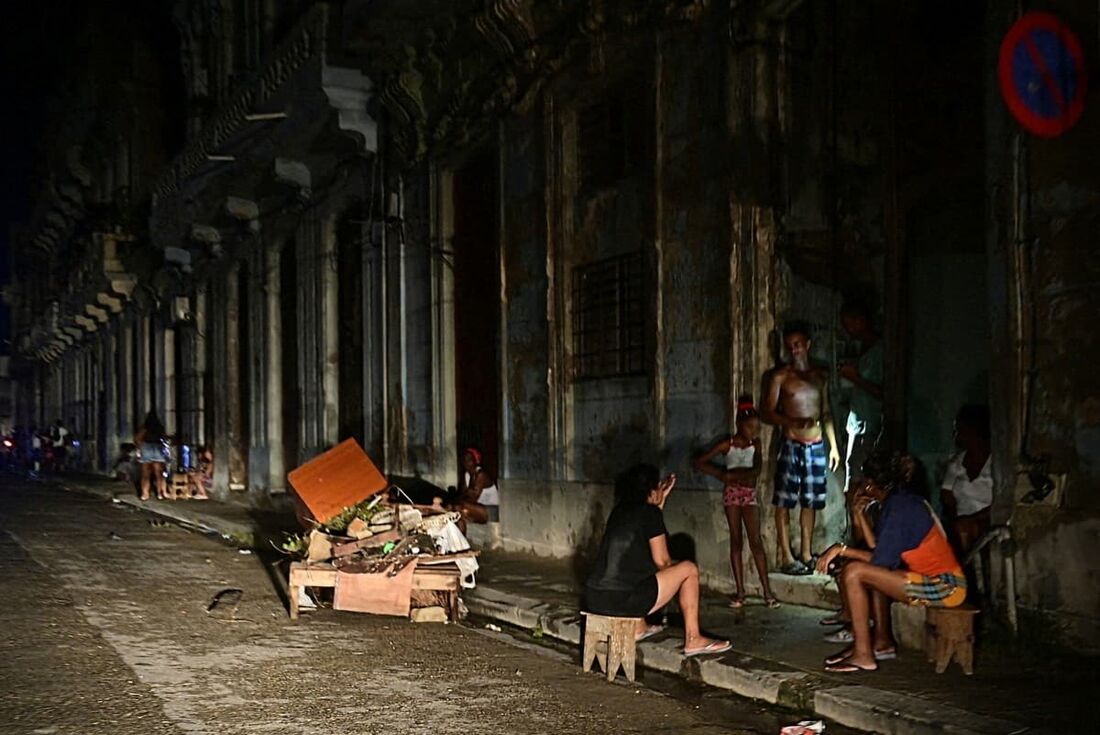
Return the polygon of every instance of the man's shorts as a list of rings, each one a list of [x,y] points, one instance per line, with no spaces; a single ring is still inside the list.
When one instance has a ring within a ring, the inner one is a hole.
[[[967,583],[964,573],[960,570],[955,573],[944,573],[930,577],[913,572],[908,572],[905,590],[910,605],[920,605],[949,608],[959,606],[965,601],[967,590]]]
[[[799,504],[804,508],[819,510],[825,507],[827,484],[826,478],[827,462],[827,454],[824,440],[809,444],[787,438],[782,441],[777,464],[773,505],[790,509]]]

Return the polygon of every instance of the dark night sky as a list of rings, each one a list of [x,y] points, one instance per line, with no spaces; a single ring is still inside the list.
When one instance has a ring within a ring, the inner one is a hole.
[[[72,61],[72,43],[82,4],[63,0],[43,0],[39,2],[16,1],[0,3],[0,26],[7,31],[2,45],[0,124],[0,229],[0,282],[7,283],[10,276],[10,233],[12,226],[26,221],[30,213],[35,160],[42,145],[38,135],[46,120],[47,101],[59,86],[63,71]],[[0,339],[4,340],[0,351],[8,352],[9,320],[7,307],[0,305]]]

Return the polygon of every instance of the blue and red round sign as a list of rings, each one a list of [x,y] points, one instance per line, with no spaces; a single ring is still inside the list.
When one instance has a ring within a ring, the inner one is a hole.
[[[1011,113],[1024,128],[1035,135],[1053,137],[1064,133],[1076,124],[1083,112],[1087,87],[1087,76],[1081,44],[1075,33],[1056,16],[1043,12],[1027,12],[1011,28],[1001,44],[998,69],[1001,92]]]

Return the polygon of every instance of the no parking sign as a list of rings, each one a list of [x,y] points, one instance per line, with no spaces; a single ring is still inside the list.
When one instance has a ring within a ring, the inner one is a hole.
[[[1042,137],[1054,137],[1070,129],[1079,119],[1083,111],[1087,85],[1087,76],[1081,44],[1076,34],[1056,16],[1042,12],[1027,12],[1011,27],[1001,45],[998,69],[1001,92],[1011,113],[1026,130]]]

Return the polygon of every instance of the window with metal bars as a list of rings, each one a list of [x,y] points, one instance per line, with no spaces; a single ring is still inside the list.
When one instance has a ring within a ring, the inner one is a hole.
[[[642,250],[574,267],[572,305],[573,379],[580,380],[645,374],[648,368],[645,349],[644,262]]]

